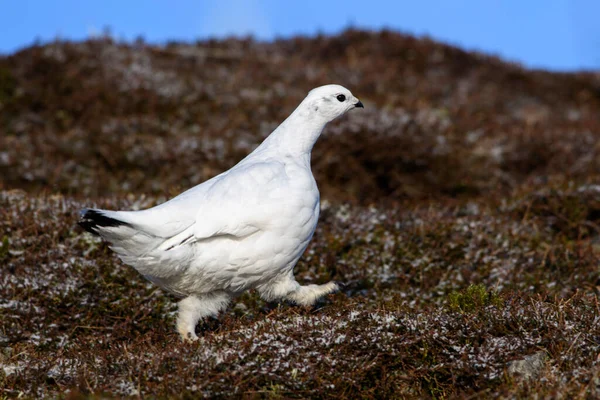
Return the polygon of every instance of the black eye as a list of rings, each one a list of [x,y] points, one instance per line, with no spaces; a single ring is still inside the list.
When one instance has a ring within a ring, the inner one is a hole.
[[[341,102],[344,102],[346,99],[345,95],[341,94],[337,96],[337,100]]]

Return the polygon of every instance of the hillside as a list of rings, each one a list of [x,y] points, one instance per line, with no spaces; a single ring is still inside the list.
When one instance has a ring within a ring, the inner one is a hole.
[[[107,39],[37,45],[0,60],[0,396],[55,396],[68,390],[75,396],[218,396],[306,398],[465,397],[595,396],[600,390],[600,309],[598,305],[600,243],[600,73],[562,74],[527,70],[496,58],[393,32],[349,31],[333,37],[295,38],[266,43],[239,39],[156,46],[143,43],[121,44]],[[322,195],[322,215],[315,237],[296,269],[300,282],[343,281],[347,288],[313,309],[266,303],[247,293],[218,320],[205,323],[200,344],[181,345],[173,327],[174,300],[120,263],[107,247],[76,227],[77,210],[84,206],[137,209],[154,205],[231,167],[266,137],[296,106],[311,88],[328,83],[342,83],[366,106],[329,125],[313,151],[313,167]],[[531,354],[539,361],[529,380],[513,371]]]

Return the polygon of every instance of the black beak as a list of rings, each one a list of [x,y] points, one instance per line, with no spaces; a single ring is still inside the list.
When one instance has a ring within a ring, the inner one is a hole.
[[[364,108],[364,107],[363,103],[359,100],[356,104],[355,102],[355,108]]]

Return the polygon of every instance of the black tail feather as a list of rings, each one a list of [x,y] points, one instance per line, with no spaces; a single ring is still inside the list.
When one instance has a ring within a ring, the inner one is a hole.
[[[80,211],[80,219],[78,223],[82,228],[91,233],[95,235],[99,235],[99,232],[95,229],[98,227],[116,227],[125,225],[129,227],[129,224],[125,222],[109,217],[103,214],[99,211],[92,209],[84,209]]]

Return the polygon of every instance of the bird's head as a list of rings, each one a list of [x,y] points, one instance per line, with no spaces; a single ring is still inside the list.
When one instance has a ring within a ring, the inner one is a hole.
[[[362,102],[352,95],[350,91],[342,86],[334,84],[330,84],[316,88],[310,91],[304,102],[311,112],[313,112],[322,117],[328,122],[344,114],[348,111],[357,107],[364,108]]]

